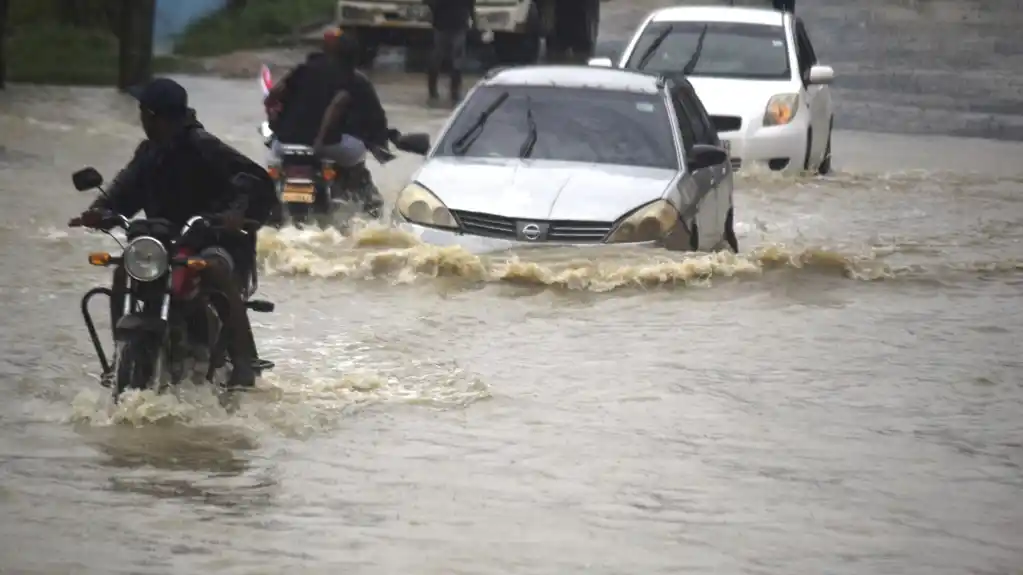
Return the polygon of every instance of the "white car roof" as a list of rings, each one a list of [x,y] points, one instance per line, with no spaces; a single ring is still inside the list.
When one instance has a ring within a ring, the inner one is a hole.
[[[767,9],[721,6],[684,6],[666,8],[655,11],[651,20],[653,22],[711,22],[756,24],[772,26],[784,26],[784,12]]]
[[[649,94],[656,94],[660,92],[661,86],[659,78],[653,75],[631,70],[582,66],[542,65],[515,67],[498,71],[484,81],[484,85],[497,86],[540,86],[635,92]]]

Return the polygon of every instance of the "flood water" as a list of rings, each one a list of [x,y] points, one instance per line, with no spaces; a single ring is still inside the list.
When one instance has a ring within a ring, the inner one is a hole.
[[[86,263],[86,252],[117,247],[106,237],[63,226],[91,199],[72,190],[69,173],[87,164],[112,177],[141,137],[133,102],[108,90],[15,86],[0,95],[0,374],[7,394],[0,406],[0,574],[318,573],[417,574],[982,574],[1019,575],[1023,565],[1023,142],[1023,112],[1018,2],[866,1],[853,8],[800,0],[821,59],[836,66],[835,175],[820,179],[745,173],[737,182],[737,227],[742,254],[682,254],[645,250],[549,250],[479,256],[421,245],[385,226],[369,226],[346,238],[332,231],[261,231],[262,297],[276,301],[277,313],[253,317],[262,352],[279,366],[229,415],[205,389],[184,389],[176,396],[134,395],[114,408],[102,388],[78,310],[80,294],[107,278]],[[254,131],[262,113],[256,81],[182,78],[209,129],[257,157],[265,153]],[[394,123],[405,131],[439,129],[445,112],[422,108],[422,78],[385,72],[380,87]],[[606,3],[603,38],[622,39],[656,2]],[[405,155],[374,175],[392,199],[419,161]]]

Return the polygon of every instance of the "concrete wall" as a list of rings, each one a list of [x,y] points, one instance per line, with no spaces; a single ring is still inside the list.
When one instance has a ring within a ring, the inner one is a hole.
[[[154,36],[154,50],[156,54],[165,54],[171,51],[173,44],[173,38],[194,21],[224,7],[227,0],[157,0]]]

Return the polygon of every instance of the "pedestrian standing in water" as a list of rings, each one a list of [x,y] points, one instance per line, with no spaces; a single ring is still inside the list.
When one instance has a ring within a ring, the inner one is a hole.
[[[428,72],[428,88],[430,105],[435,105],[439,103],[438,83],[440,72],[445,60],[449,60],[451,65],[450,78],[450,99],[453,106],[461,100],[462,74],[466,53],[468,32],[477,27],[477,22],[475,0],[423,0],[432,11],[433,47]]]

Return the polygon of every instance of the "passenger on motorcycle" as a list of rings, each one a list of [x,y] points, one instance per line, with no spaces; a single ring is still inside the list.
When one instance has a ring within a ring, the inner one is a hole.
[[[115,212],[130,218],[142,210],[148,218],[162,218],[181,228],[193,216],[205,213],[220,213],[229,229],[239,231],[246,218],[264,223],[278,201],[272,181],[264,169],[205,130],[189,107],[186,90],[171,79],[158,78],[131,93],[138,99],[142,124],[146,138],[137,148],[130,162],[116,177],[104,194],[82,214],[68,223],[73,226],[99,227],[105,213]],[[250,387],[254,385],[257,354],[244,300],[255,264],[255,236],[238,233],[223,236],[218,246],[208,246],[202,253],[212,264],[202,272],[201,280],[226,296],[229,311],[225,320],[233,369],[229,387]],[[119,267],[115,272],[111,302],[112,326],[123,314],[125,272]],[[240,174],[249,174],[247,189],[236,189],[231,180]]]
[[[354,39],[336,29],[325,35],[324,50],[325,58],[311,56],[272,88],[266,100],[267,110],[278,109],[278,114],[271,126],[277,136],[271,151],[277,154],[278,143],[297,144],[315,147],[320,155],[334,161],[341,170],[357,174],[364,172],[368,176],[365,162],[368,150],[387,148],[389,137],[387,117],[376,91],[370,80],[356,69],[358,58],[358,46]]]

